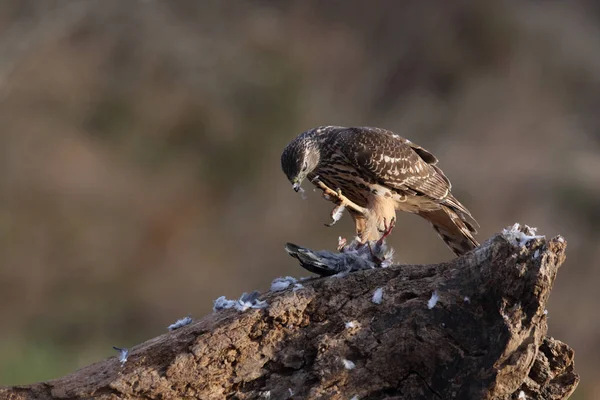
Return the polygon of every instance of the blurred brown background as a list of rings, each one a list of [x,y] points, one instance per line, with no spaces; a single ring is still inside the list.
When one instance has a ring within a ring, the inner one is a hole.
[[[561,270],[549,306],[550,334],[573,346],[582,383],[573,399],[600,397],[600,321],[598,313],[600,210],[600,3],[593,1],[365,1],[23,0],[3,0],[0,7],[0,384],[9,385],[53,378],[114,354],[111,345],[128,347],[165,332],[168,324],[188,314],[198,318],[209,312],[217,296],[237,297],[244,291],[267,289],[272,279],[281,275],[307,276],[282,249],[286,241],[316,248],[335,248],[338,235],[351,236],[353,227],[346,216],[336,228],[324,228],[331,206],[310,190],[304,202],[291,188],[280,169],[279,157],[285,144],[302,131],[323,124],[379,126],[389,128],[434,152],[454,184],[454,192],[481,222],[480,241],[516,221],[537,227],[548,236],[563,234],[569,242],[567,262]],[[445,260],[453,257],[426,222],[404,214],[391,240],[399,262],[421,263]]]

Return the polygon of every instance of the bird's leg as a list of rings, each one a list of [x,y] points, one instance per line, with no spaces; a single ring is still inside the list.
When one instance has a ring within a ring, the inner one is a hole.
[[[362,214],[367,214],[367,209],[356,204],[343,195],[339,188],[336,192],[330,188],[321,181],[316,177],[312,182],[319,188],[323,191],[324,196],[329,196],[325,197],[343,206],[356,212]],[[332,200],[331,199],[336,199]]]
[[[356,239],[361,246],[365,244],[369,239],[369,235],[368,220],[364,214],[360,214],[350,210],[350,215],[354,221],[355,225]]]
[[[395,226],[395,218],[392,218],[388,226],[386,219],[384,217],[384,225],[385,229],[380,239],[378,239],[376,245],[378,246],[382,246],[384,241],[386,237],[390,235],[392,231]],[[367,241],[367,244],[372,257],[380,266],[383,263],[385,259],[380,257],[375,254],[372,248],[370,241]]]
[[[327,200],[336,203],[336,207],[332,208],[331,215],[332,221],[329,223],[325,223],[325,226],[331,227],[337,223],[341,218],[346,207],[342,200],[339,198],[339,194],[341,194],[341,191],[335,192],[319,180],[319,176],[317,175],[310,181],[315,185],[323,190],[323,197]]]
[[[338,244],[337,249],[339,252],[344,252],[345,249],[347,244],[347,239],[340,236],[338,240]]]
[[[395,217],[392,217],[390,221],[389,226],[386,219],[384,217],[383,223],[384,221],[384,230],[381,237],[378,241],[378,245],[382,245],[386,237],[390,235],[392,231],[395,226]]]
[[[384,259],[381,258],[375,254],[372,248],[371,243],[372,242],[367,242],[367,245],[371,254],[372,258],[375,260],[378,265],[380,265],[383,263]],[[377,245],[380,245],[380,243],[377,243]]]

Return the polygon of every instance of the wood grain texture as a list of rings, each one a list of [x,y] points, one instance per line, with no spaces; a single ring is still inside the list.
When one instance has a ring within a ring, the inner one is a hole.
[[[113,357],[89,366],[62,378],[46,382],[0,389],[0,398],[21,399],[349,399],[356,397],[362,399],[516,399],[521,391],[530,399],[566,399],[576,388],[580,377],[574,372],[574,352],[567,345],[547,336],[546,304],[559,268],[565,258],[566,241],[559,237],[549,240],[537,238],[522,246],[514,246],[498,234],[476,250],[450,262],[433,265],[399,265],[388,268],[352,273],[343,278],[327,277],[303,282],[304,289],[265,294],[261,297],[269,303],[268,308],[239,312],[231,309],[212,314],[179,330],[165,334],[134,347],[124,367]],[[382,304],[372,303],[372,295],[377,288],[383,288]],[[434,291],[440,298],[430,310],[428,303]],[[346,369],[344,360],[353,361],[355,368]],[[345,323],[355,321],[355,327],[347,328]]]

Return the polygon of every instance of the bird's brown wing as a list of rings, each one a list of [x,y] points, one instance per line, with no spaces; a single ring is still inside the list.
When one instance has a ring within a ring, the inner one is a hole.
[[[454,209],[471,227],[474,233],[477,223],[468,210],[450,193],[451,183],[437,165],[437,158],[427,150],[390,131],[378,128],[365,127],[347,128],[338,135],[339,148],[353,164],[359,173],[383,186],[408,194],[425,196],[429,199]]]
[[[358,128],[348,128],[337,137],[340,142],[339,149],[343,151],[345,155],[359,172],[379,184],[397,190],[415,194],[423,195],[435,200],[443,200],[448,194],[451,186],[448,180],[435,165],[438,161],[431,153],[402,137],[384,129],[364,127]]]

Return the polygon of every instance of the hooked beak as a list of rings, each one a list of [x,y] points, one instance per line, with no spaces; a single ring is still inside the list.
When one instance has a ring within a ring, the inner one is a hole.
[[[299,182],[297,182],[292,185],[292,186],[295,192],[298,192],[301,188],[301,187]]]

